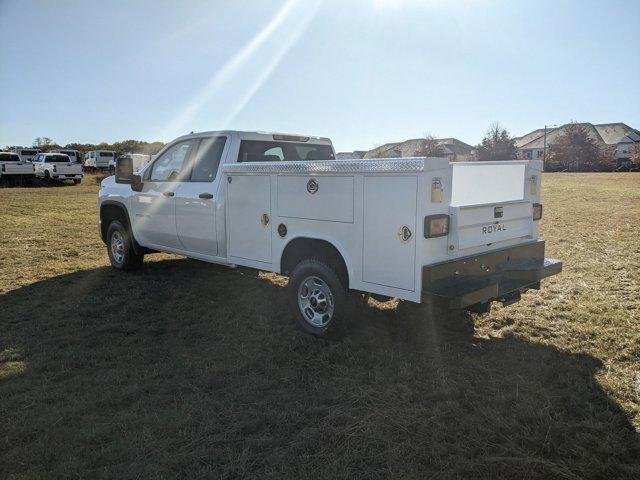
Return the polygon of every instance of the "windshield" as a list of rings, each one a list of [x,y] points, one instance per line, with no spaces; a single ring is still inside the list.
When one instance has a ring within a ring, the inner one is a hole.
[[[16,162],[20,161],[20,157],[16,154],[8,153],[0,153],[0,162],[7,162],[11,161],[12,162]]]
[[[45,163],[52,163],[69,162],[70,160],[68,156],[66,155],[52,155],[46,157]]]
[[[284,161],[334,160],[335,159],[331,145],[301,143],[269,141],[258,141],[242,140],[238,158],[238,162]]]

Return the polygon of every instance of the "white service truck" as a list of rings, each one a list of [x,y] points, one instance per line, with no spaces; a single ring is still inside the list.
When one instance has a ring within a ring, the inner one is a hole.
[[[152,156],[148,154],[129,153],[125,153],[125,154],[118,158],[125,157],[130,157],[133,163],[133,168],[134,172],[141,170],[142,168],[152,160]],[[115,161],[113,165],[115,169]]]
[[[88,151],[84,156],[83,166],[90,171],[110,169],[111,171],[115,166],[115,162],[116,156],[114,151],[98,150],[100,151]]]
[[[16,147],[12,147],[10,150],[15,153],[18,154],[22,162],[29,162],[33,161],[33,159],[40,151],[39,149],[35,148]]]
[[[12,183],[16,181],[21,182],[26,179],[32,178],[34,174],[34,167],[32,163],[28,161],[23,161],[17,153],[13,152],[0,152],[0,180],[7,181]]]
[[[78,163],[72,162],[68,156],[60,153],[38,153],[35,158],[33,164],[35,168],[35,177],[47,180],[58,180],[56,181],[72,180],[75,184],[79,184],[83,177],[82,166]]]
[[[220,131],[185,135],[166,145],[154,161],[135,174],[131,159],[119,159],[114,176],[103,179],[99,193],[100,232],[113,268],[130,271],[141,266],[145,254],[162,251],[219,264],[247,267],[289,275],[289,298],[299,326],[308,333],[323,337],[343,314],[348,293],[354,292],[418,302],[444,301],[448,307],[487,311],[493,300],[512,304],[525,290],[539,288],[540,280],[561,271],[562,262],[544,258],[545,243],[539,240],[541,161],[451,163],[445,158],[412,158],[365,160],[337,160],[330,140],[326,138],[256,132]]]

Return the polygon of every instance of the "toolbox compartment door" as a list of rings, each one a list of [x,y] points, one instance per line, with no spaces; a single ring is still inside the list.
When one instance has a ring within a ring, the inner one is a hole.
[[[364,176],[364,185],[363,281],[384,286],[411,291],[415,291],[416,224],[417,176]]]
[[[231,261],[242,265],[246,264],[241,260],[246,260],[264,263],[271,263],[271,231],[272,227],[271,216],[271,179],[269,175],[232,175],[227,186],[228,238],[228,250]]]

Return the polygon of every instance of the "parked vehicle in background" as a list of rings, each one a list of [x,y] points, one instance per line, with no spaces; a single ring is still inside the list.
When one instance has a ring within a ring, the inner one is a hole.
[[[34,165],[30,162],[21,160],[20,156],[14,152],[0,152],[0,181],[4,182],[21,184],[26,180],[33,178],[34,174]]]
[[[83,166],[87,169],[91,171],[100,170],[105,170],[111,167],[115,168],[115,151],[98,150],[96,151],[92,151],[85,153],[84,158]]]
[[[49,152],[52,153],[58,153],[69,156],[70,159],[72,163],[82,163],[81,156],[80,152],[78,150],[66,149],[60,149],[60,150],[53,152]]]
[[[118,158],[131,158],[133,165],[133,171],[138,171],[151,161],[151,155],[144,154],[126,153]]]
[[[35,148],[13,147],[9,150],[19,155],[21,161],[26,162],[31,162],[35,156],[41,151]]]
[[[103,179],[99,193],[100,229],[113,268],[130,271],[141,266],[145,254],[164,251],[219,264],[247,267],[289,275],[288,297],[299,327],[309,333],[323,337],[344,314],[348,294],[370,294],[379,299],[397,298],[417,303],[441,301],[449,308],[467,308],[481,313],[489,310],[492,300],[508,304],[518,301],[523,291],[539,288],[541,279],[561,272],[562,262],[544,258],[545,244],[537,238],[542,211],[540,201],[542,161],[516,161],[451,163],[445,158],[418,158],[336,161],[332,143],[326,138],[256,132],[221,131],[185,135],[166,145],[155,160],[136,174],[130,158],[119,159],[115,176]]]
[[[78,185],[83,177],[82,167],[80,164],[71,162],[69,156],[58,153],[39,153],[34,160],[35,176],[46,180],[56,180],[58,181],[71,180]]]

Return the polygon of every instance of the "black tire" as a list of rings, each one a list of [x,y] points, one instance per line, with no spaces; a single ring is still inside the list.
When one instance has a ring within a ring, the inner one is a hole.
[[[110,262],[113,268],[125,271],[133,271],[138,269],[142,266],[144,258],[144,254],[137,254],[134,249],[133,244],[133,240],[129,231],[120,221],[113,220],[108,227],[107,236],[107,250]],[[114,242],[117,243],[122,242],[121,249],[112,246]],[[114,250],[119,251],[121,255],[120,259]]]
[[[50,181],[51,179],[51,178],[50,174],[48,170],[45,170],[44,175],[44,180],[46,181]]]
[[[81,183],[81,180],[79,179],[73,179],[73,183],[76,185],[77,185]]]
[[[324,337],[336,330],[336,324],[340,323],[346,309],[346,289],[336,271],[321,260],[315,259],[307,259],[301,261],[293,270],[290,276],[288,289],[289,303],[295,317],[297,326],[304,332],[319,337]],[[317,301],[315,307],[308,306],[304,311],[299,302],[300,295],[304,294],[305,284],[315,278],[319,280],[315,296],[307,290],[306,298]],[[317,318],[322,317],[326,324],[314,324],[310,317]],[[323,314],[320,303],[325,301],[325,309]],[[332,309],[328,308],[329,303]]]

